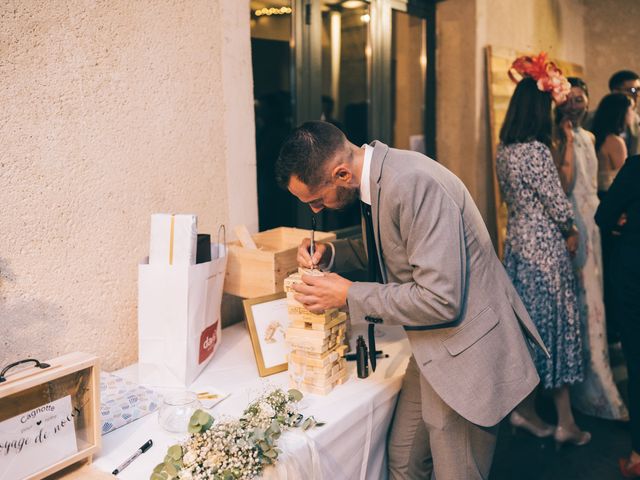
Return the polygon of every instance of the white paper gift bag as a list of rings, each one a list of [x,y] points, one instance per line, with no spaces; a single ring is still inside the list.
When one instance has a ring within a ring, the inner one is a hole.
[[[139,380],[141,384],[171,387],[188,387],[202,371],[220,344],[221,336],[221,326],[220,311],[227,258],[225,244],[211,244],[211,261],[194,265],[182,264],[167,265],[149,264],[146,258],[139,266],[138,332],[139,336]]]

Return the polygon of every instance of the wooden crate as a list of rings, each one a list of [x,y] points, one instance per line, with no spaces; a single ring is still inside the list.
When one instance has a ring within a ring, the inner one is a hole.
[[[10,371],[6,374],[6,381],[0,384],[0,422],[24,414],[28,414],[38,408],[67,396],[71,396],[71,405],[74,410],[74,423],[77,452],[26,476],[25,480],[40,480],[78,462],[89,463],[95,453],[99,450],[101,441],[100,394],[98,357],[76,352],[47,361],[49,368],[28,367],[14,373]]]
[[[297,271],[298,265],[296,259],[298,247],[304,238],[310,238],[310,230],[282,227],[251,235],[257,246],[257,250],[243,248],[238,242],[231,242],[228,246],[228,259],[224,289],[226,293],[245,298],[254,298],[275,293],[282,292],[284,279],[291,274]],[[315,231],[315,242],[325,242],[335,240],[335,234]]]

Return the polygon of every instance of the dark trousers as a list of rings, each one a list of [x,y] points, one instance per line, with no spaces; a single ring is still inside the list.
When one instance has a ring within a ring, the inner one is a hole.
[[[602,258],[604,300],[607,334],[608,342],[611,344],[620,340],[620,334],[617,316],[615,310],[616,306],[616,302],[614,297],[615,293],[615,269],[612,263],[613,257],[614,237],[609,233],[601,231],[601,236]]]
[[[611,292],[623,349],[627,364],[628,372],[629,409],[631,430],[632,446],[633,450],[640,453],[640,240],[619,238],[614,240],[610,254]]]

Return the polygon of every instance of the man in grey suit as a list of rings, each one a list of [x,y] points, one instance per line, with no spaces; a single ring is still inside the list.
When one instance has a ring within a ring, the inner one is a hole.
[[[407,369],[389,437],[389,466],[391,479],[426,479],[432,470],[436,480],[488,479],[496,440],[497,424],[534,389],[539,381],[525,335],[544,350],[543,342],[494,252],[493,246],[480,214],[464,184],[443,166],[419,153],[394,149],[376,141],[361,148],[348,142],[340,130],[324,122],[309,122],[296,129],[284,142],[275,168],[279,183],[316,212],[324,208],[339,209],[360,199],[365,213],[370,205],[373,239],[365,237],[365,242],[337,241],[330,245],[318,245],[312,259],[307,240],[298,249],[298,262],[303,266],[317,265],[344,271],[367,267],[377,271],[377,282],[352,282],[332,272],[319,277],[303,276],[304,285],[297,286],[297,298],[311,311],[348,306],[352,321],[364,320],[387,325],[402,325],[406,331],[413,354]],[[364,254],[363,243],[370,246]]]

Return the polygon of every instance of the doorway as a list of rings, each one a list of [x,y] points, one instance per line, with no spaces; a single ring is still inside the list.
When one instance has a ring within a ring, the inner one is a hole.
[[[251,40],[256,130],[257,173],[260,231],[284,225],[310,229],[312,215],[310,209],[275,184],[274,167],[281,144],[288,133],[297,126],[309,120],[324,120],[332,123],[342,130],[352,143],[359,145],[378,139],[391,146],[433,153],[435,138],[435,101],[435,81],[430,82],[430,68],[434,68],[435,45],[429,41],[435,27],[435,8],[430,1],[383,0],[251,0]],[[343,212],[324,211],[315,216],[318,229],[339,232],[359,224],[359,209],[355,207]]]

